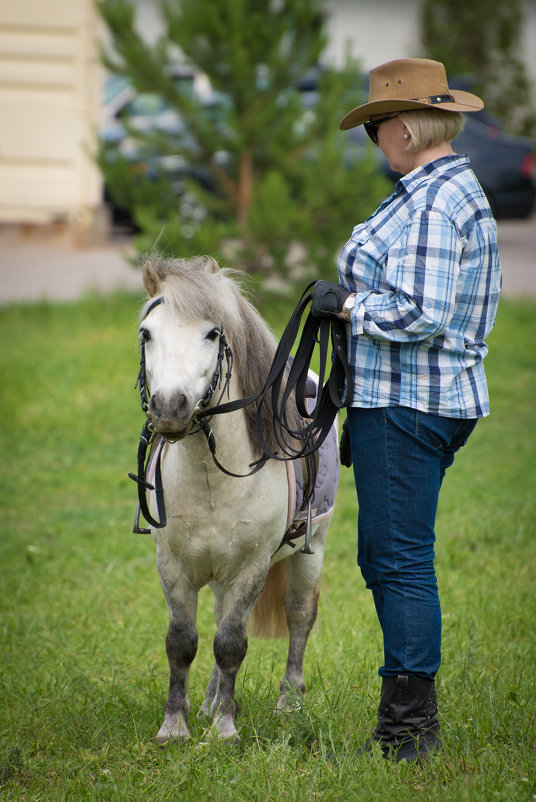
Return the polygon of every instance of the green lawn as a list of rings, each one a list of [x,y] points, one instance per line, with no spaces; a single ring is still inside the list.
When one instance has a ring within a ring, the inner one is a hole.
[[[446,755],[422,769],[355,755],[373,721],[378,700],[381,641],[370,597],[356,568],[356,505],[351,471],[343,470],[335,517],[329,533],[319,619],[308,648],[305,674],[309,692],[303,708],[290,718],[273,712],[285,658],[284,641],[252,641],[237,684],[241,746],[205,743],[202,727],[192,718],[193,739],[188,744],[160,749],[154,743],[168,686],[164,644],[167,616],[149,536],[131,535],[136,490],[126,473],[133,470],[142,418],[134,385],[138,364],[136,329],[139,298],[121,295],[103,299],[91,296],[76,304],[15,306],[0,310],[2,533],[0,541],[0,793],[4,799],[219,800],[533,800],[536,794],[535,650],[536,408],[536,301],[503,302],[487,361],[493,415],[480,424],[445,479],[438,519],[437,565],[444,618],[444,652],[438,687]],[[199,615],[200,647],[191,675],[192,708],[199,706],[211,667],[213,630],[210,592],[202,592]],[[280,331],[291,309],[271,307],[270,323]]]

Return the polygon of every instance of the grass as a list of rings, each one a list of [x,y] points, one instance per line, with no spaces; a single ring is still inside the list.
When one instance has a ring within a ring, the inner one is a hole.
[[[192,717],[193,740],[178,747],[157,748],[153,739],[160,723],[168,683],[164,643],[167,614],[157,577],[151,538],[130,533],[135,505],[135,488],[126,475],[134,466],[141,415],[133,386],[137,369],[136,320],[139,299],[125,294],[104,298],[89,296],[77,304],[12,306],[1,311],[1,484],[2,536],[0,540],[0,793],[5,800],[385,800],[528,800],[536,798],[534,588],[536,472],[536,364],[534,358],[536,301],[503,301],[487,362],[493,416],[481,422],[446,477],[438,518],[437,564],[444,619],[444,652],[438,687],[446,755],[423,768],[390,764],[378,758],[357,758],[356,750],[373,722],[378,700],[381,641],[371,602],[355,563],[355,495],[350,471],[343,469],[334,522],[329,534],[319,618],[306,655],[307,696],[303,708],[290,718],[273,712],[285,659],[284,641],[252,641],[238,680],[240,747],[204,742],[203,727]],[[199,612],[200,648],[191,673],[192,709],[200,705],[211,668],[213,630],[210,593],[202,592]],[[270,322],[279,330],[290,309],[270,307]]]

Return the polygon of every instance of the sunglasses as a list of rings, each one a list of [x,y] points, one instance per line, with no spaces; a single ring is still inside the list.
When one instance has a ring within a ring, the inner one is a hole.
[[[365,122],[364,125],[366,132],[374,144],[378,144],[378,128],[380,124],[386,121],[397,117],[398,113],[392,114],[373,121]]]

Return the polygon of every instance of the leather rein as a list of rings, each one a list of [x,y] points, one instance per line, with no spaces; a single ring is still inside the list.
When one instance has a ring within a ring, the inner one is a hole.
[[[203,431],[214,462],[221,471],[232,477],[241,478],[253,475],[263,467],[269,459],[281,461],[303,459],[308,479],[304,494],[304,505],[307,509],[310,530],[311,501],[316,479],[317,453],[328,434],[339,410],[351,403],[352,384],[346,352],[346,324],[341,320],[314,317],[309,313],[305,321],[294,359],[290,355],[299,333],[304,313],[312,297],[313,281],[306,288],[286,327],[276,350],[268,377],[260,392],[250,397],[222,403],[224,396],[228,396],[233,364],[233,355],[222,326],[219,331],[219,348],[216,368],[207,390],[194,411],[194,421],[199,427],[189,434]],[[167,523],[161,475],[161,448],[156,457],[154,485],[147,481],[148,449],[153,451],[161,437],[155,430],[148,413],[149,407],[145,357],[145,343],[142,338],[140,349],[140,367],[135,387],[139,389],[142,410],[147,417],[140,436],[137,457],[137,474],[128,473],[138,486],[138,505],[133,532],[149,534],[151,530],[139,526],[140,513],[153,528],[164,528]],[[251,471],[244,474],[233,473],[224,467],[216,457],[216,443],[210,424],[212,416],[242,409],[253,403],[257,404],[255,419],[257,439],[262,450],[262,457],[250,464]],[[319,348],[319,381],[316,405],[312,412],[307,409],[306,388],[311,361],[317,344]],[[263,403],[271,403],[272,431],[280,451],[274,451],[269,446],[263,429],[261,412]],[[295,430],[291,421],[291,396],[304,425]],[[158,520],[151,515],[147,500],[147,490],[155,491]],[[163,297],[158,297],[147,307],[144,320],[155,307],[164,302]],[[221,391],[216,404],[209,406],[217,389]],[[332,363],[327,376],[329,355]],[[223,372],[224,359],[226,363],[225,376]]]

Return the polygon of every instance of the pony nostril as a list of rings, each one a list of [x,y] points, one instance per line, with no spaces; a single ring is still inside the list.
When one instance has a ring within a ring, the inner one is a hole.
[[[149,402],[148,409],[148,413],[152,416],[154,416],[158,414],[158,409],[157,402],[154,395],[151,395]]]
[[[175,405],[176,417],[180,418],[184,416],[188,409],[188,401],[186,396],[182,393],[178,393],[175,398]]]

